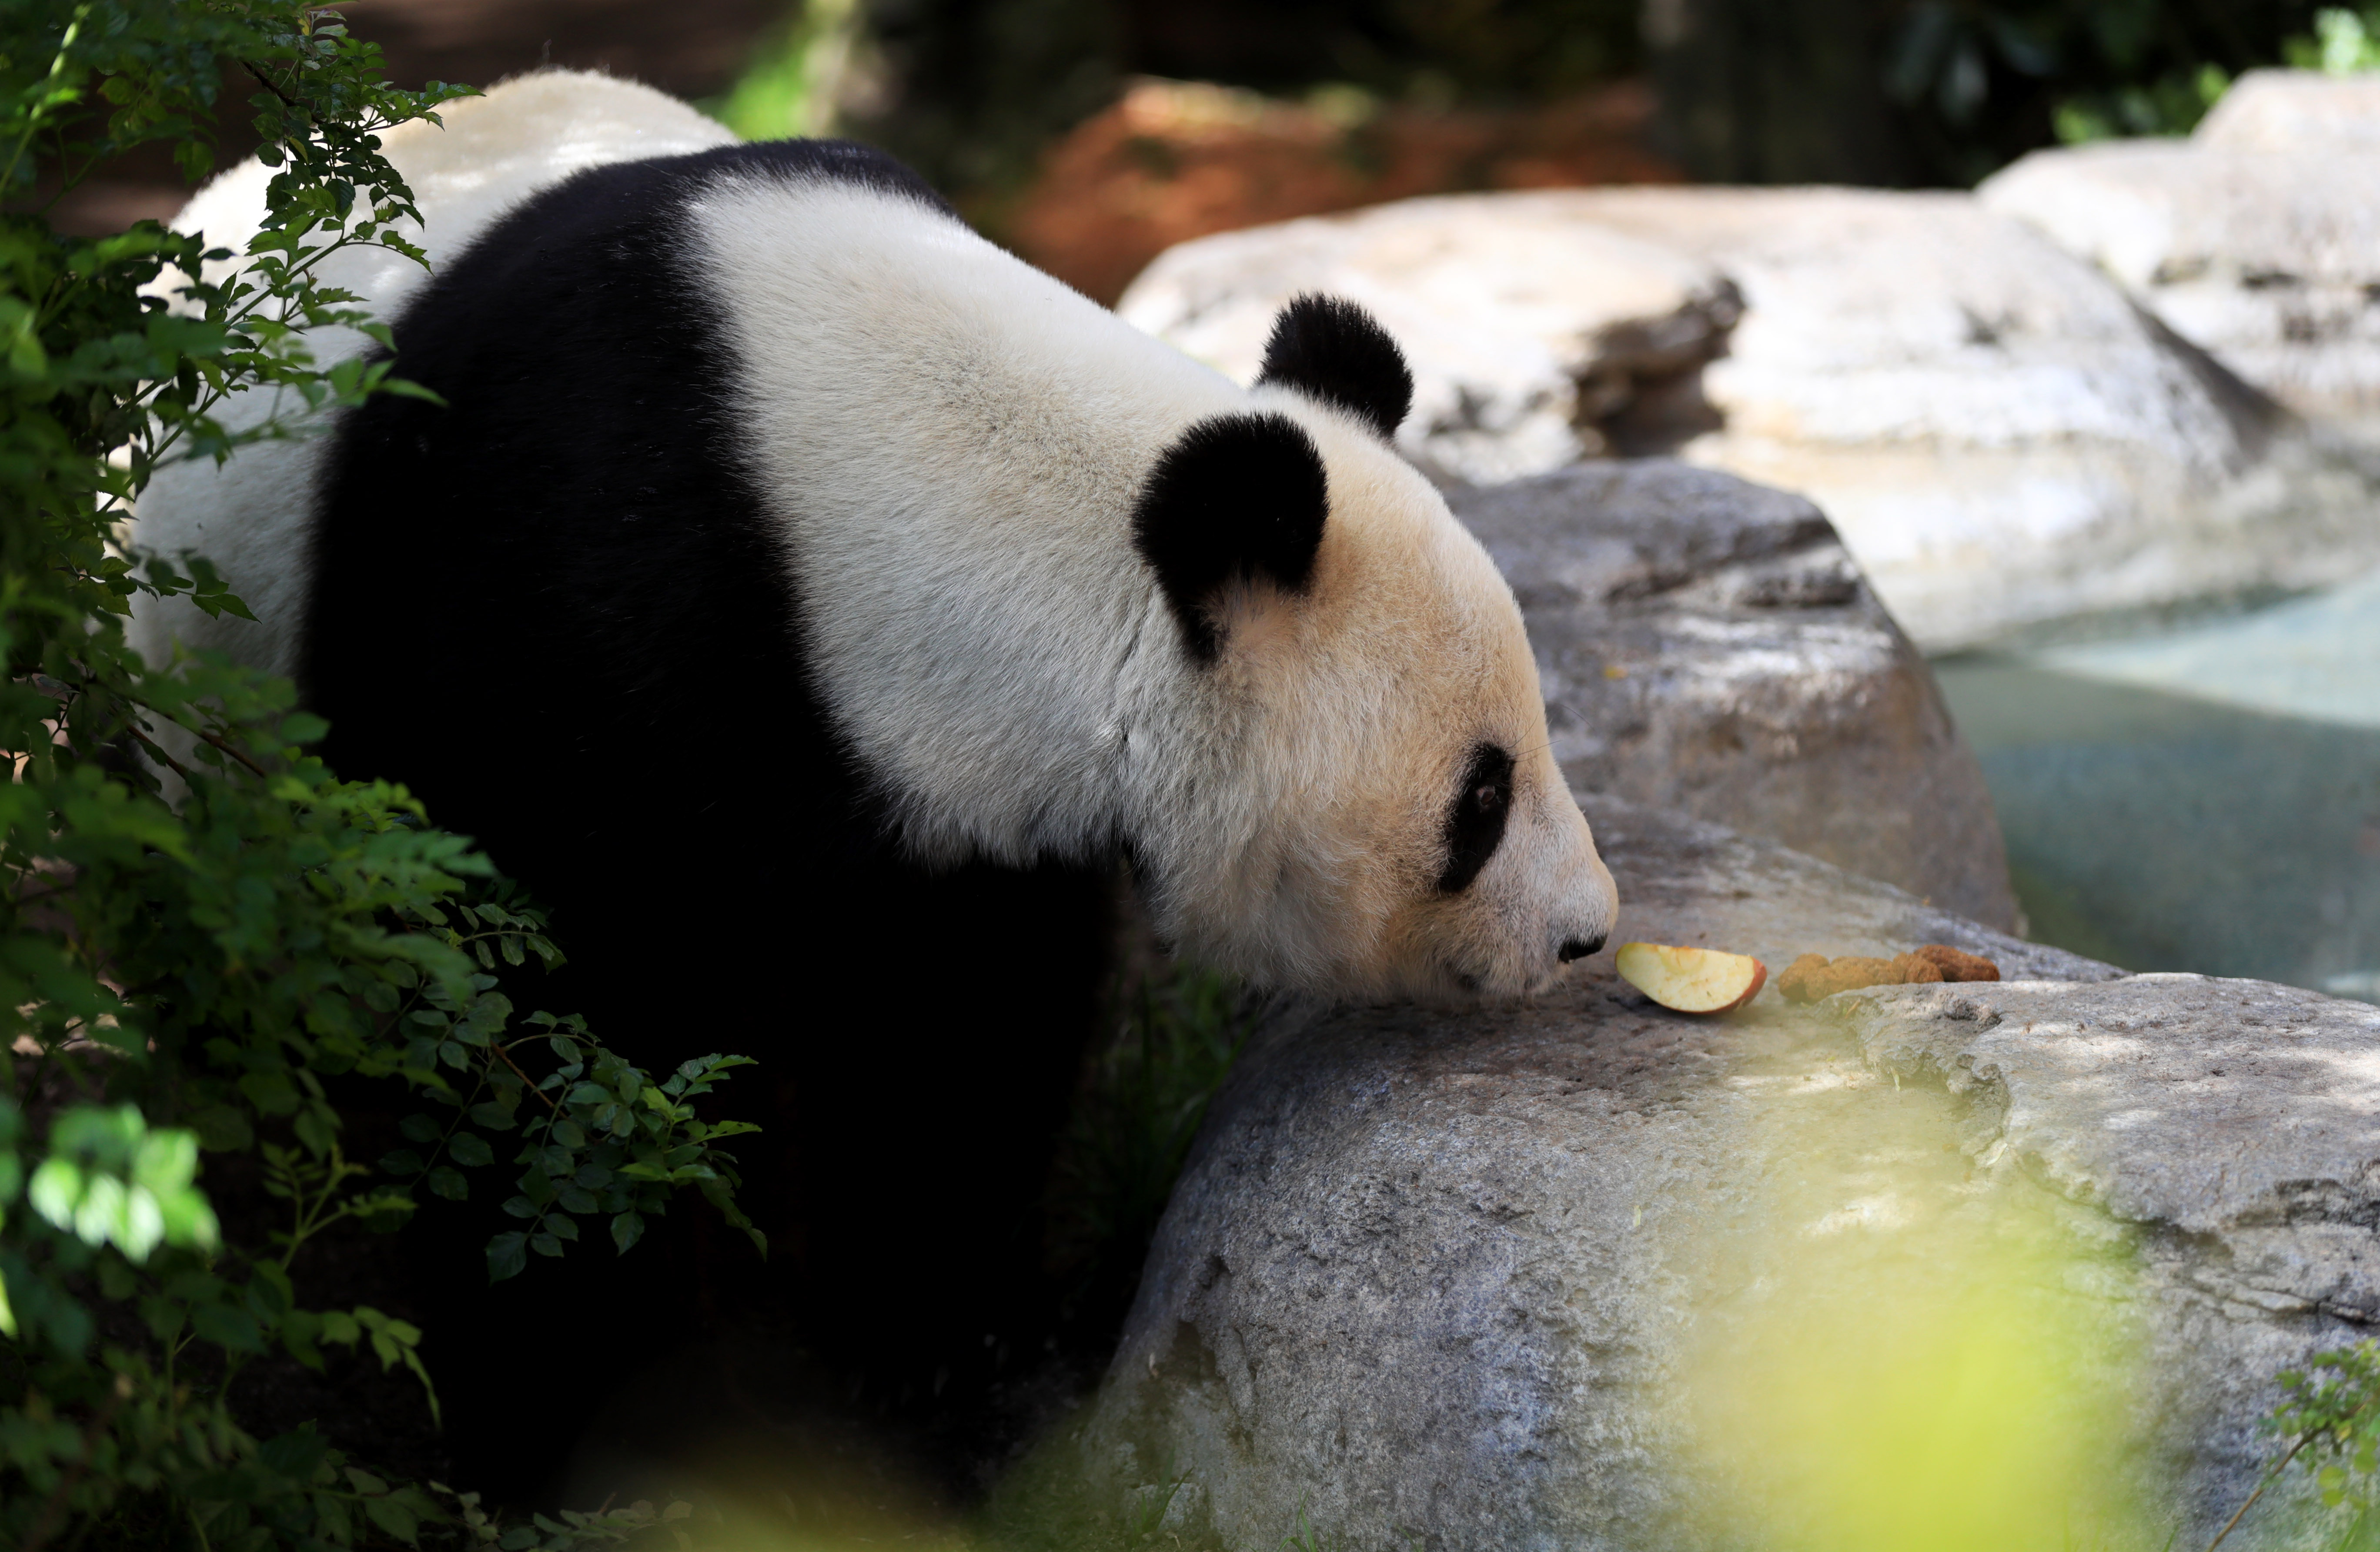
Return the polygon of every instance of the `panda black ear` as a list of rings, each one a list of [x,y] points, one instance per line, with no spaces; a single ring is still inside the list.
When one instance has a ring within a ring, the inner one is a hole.
[[[1257,383],[1287,385],[1354,414],[1369,423],[1384,441],[1392,437],[1411,408],[1414,380],[1399,347],[1378,322],[1360,306],[1342,299],[1309,294],[1295,297],[1276,318]]]
[[[1135,544],[1155,572],[1195,659],[1212,662],[1220,645],[1212,612],[1223,590],[1234,582],[1261,578],[1294,594],[1307,589],[1328,513],[1328,481],[1320,454],[1305,430],[1277,412],[1218,416],[1193,424],[1163,452],[1140,491],[1132,517]]]

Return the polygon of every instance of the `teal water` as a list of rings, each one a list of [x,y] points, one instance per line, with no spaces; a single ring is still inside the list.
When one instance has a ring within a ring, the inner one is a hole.
[[[2156,637],[2028,655],[1941,660],[1934,665],[1955,717],[1978,754],[1998,810],[2016,885],[2034,938],[2137,970],[2181,970],[2268,979],[2380,1001],[2380,587],[2369,585],[2257,615]]]

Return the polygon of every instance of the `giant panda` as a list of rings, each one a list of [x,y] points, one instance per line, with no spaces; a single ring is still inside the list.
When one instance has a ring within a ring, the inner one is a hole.
[[[434,274],[366,252],[334,273],[394,324],[398,370],[443,402],[382,395],[307,438],[162,472],[140,503],[135,548],[210,556],[259,618],[208,620],[176,600],[136,609],[134,644],[153,656],[207,647],[291,675],[328,724],[334,770],[401,779],[545,903],[572,964],[533,994],[650,1065],[722,1049],[760,1058],[722,1109],[764,1121],[747,1190],[777,1244],[760,1292],[721,1291],[703,1219],[580,1312],[641,1334],[722,1307],[789,1310],[803,1348],[896,1410],[986,1385],[1033,1327],[1039,1183],[1111,959],[1120,864],[1164,944],[1263,986],[1346,998],[1521,999],[1551,989],[1611,928],[1615,890],[1551,756],[1533,661],[1512,593],[1434,489],[1390,448],[1412,391],[1398,348],[1360,309],[1310,297],[1282,311],[1256,383],[1232,383],[985,241],[897,162],[844,141],[741,143],[659,93],[605,78],[549,71],[391,134],[385,150],[419,195]],[[428,1347],[460,1456],[525,1494],[550,1481],[566,1439],[539,1453],[506,1397],[533,1387],[552,1416],[568,1337],[534,1274],[489,1293],[457,1289]],[[265,172],[249,164],[200,192],[181,222],[236,249],[257,223]],[[855,1355],[908,1354],[887,1379]]]

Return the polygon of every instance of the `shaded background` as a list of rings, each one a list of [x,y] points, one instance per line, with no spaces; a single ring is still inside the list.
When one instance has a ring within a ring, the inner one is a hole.
[[[2310,30],[2315,0],[2036,0],[1983,5],[1939,0],[354,0],[340,7],[358,34],[380,42],[399,84],[442,79],[486,84],[542,64],[613,71],[725,107],[740,79],[759,78],[746,132],[836,130],[883,144],[991,219],[1030,182],[1061,136],[1119,101],[1136,76],[1208,81],[1295,101],[1332,92],[1342,127],[1393,109],[1435,115],[1537,110],[1634,79],[1654,89],[1631,133],[1680,175],[1698,181],[1963,185],[2078,127],[2132,132],[2186,129],[2204,105],[2204,77],[2280,61],[2285,40]],[[94,229],[123,214],[170,214],[182,194],[164,162],[123,169],[69,214]],[[226,161],[249,149],[239,125],[248,87],[233,81],[222,143]]]

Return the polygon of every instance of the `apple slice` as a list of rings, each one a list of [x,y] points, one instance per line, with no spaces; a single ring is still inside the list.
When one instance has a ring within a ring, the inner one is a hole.
[[[1750,1001],[1767,981],[1767,965],[1754,957],[1702,948],[1629,942],[1616,950],[1616,966],[1621,976],[1658,1003],[1672,1010],[1694,1013],[1712,1013],[1731,1011]]]

